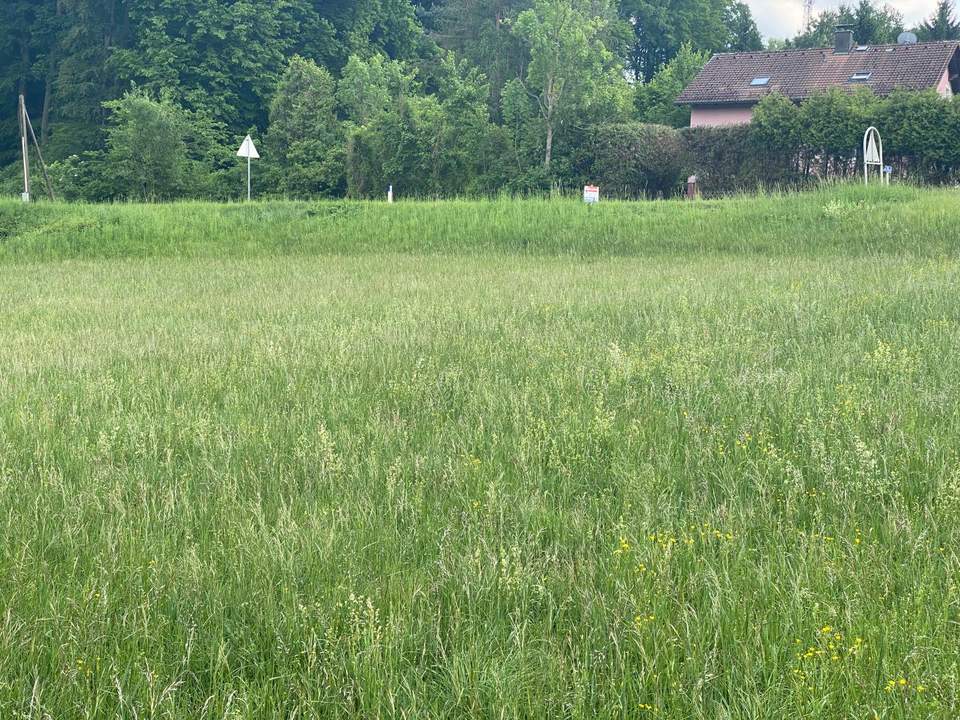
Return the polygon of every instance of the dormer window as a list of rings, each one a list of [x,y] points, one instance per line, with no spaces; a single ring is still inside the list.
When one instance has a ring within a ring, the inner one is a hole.
[[[852,83],[861,83],[869,81],[873,73],[867,72],[857,73],[851,76],[849,80]]]
[[[756,77],[751,81],[750,85],[755,87],[764,86],[768,85],[771,77],[765,76]]]

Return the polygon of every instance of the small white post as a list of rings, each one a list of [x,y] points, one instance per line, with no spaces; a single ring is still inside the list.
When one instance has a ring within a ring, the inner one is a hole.
[[[393,187],[391,184],[388,189],[387,198],[387,202],[392,204],[394,202],[394,198]]]

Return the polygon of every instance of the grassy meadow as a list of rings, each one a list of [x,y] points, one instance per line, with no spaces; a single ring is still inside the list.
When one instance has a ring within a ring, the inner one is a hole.
[[[957,718],[960,704],[960,191],[840,187],[808,193],[699,202],[605,203],[591,209],[573,201],[122,206],[0,205],[0,717],[23,719],[491,718],[848,719]]]

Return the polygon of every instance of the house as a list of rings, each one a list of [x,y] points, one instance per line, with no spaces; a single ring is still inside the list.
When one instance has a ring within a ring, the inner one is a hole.
[[[852,31],[842,28],[837,30],[834,48],[798,50],[728,53],[715,55],[677,99],[677,104],[691,106],[691,127],[742,124],[751,122],[754,107],[766,95],[776,91],[799,103],[816,93],[835,87],[846,88],[867,87],[879,96],[885,96],[899,88],[914,90],[935,89],[946,98],[960,92],[960,41],[916,43],[914,37],[906,36],[907,43],[878,46],[854,46]]]

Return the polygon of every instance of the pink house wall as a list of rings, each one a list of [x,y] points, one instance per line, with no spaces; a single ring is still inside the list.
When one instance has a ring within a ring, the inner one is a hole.
[[[690,126],[695,127],[712,126],[712,127],[748,124],[752,121],[753,106],[712,107],[702,106],[693,106],[691,110],[691,119]],[[946,98],[951,98],[953,94],[950,81],[950,72],[949,67],[944,73],[937,87],[938,94]]]
[[[693,106],[691,113],[691,127],[712,126],[724,126],[748,124],[752,121],[753,107],[699,107]]]
[[[950,72],[948,68],[945,72],[939,84],[937,89],[941,96],[948,98],[952,97],[953,94],[950,82]]]

